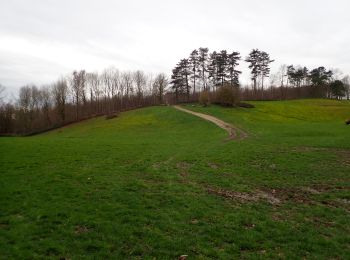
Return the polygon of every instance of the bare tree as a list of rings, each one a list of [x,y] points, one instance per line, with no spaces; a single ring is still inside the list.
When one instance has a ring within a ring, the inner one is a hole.
[[[19,99],[18,101],[20,109],[19,110],[19,115],[20,125],[21,131],[25,132],[29,130],[31,125],[30,116],[31,92],[31,88],[28,86],[24,86],[20,88],[19,93]]]
[[[99,87],[99,80],[98,73],[96,72],[92,73],[86,73],[86,83],[88,90],[89,88],[90,96],[90,115],[95,109],[95,111],[98,110],[99,106],[99,98],[100,94]],[[96,105],[94,110],[94,104]]]
[[[146,78],[145,73],[139,70],[135,72],[134,71],[133,77],[134,83],[135,81],[136,91],[138,105],[141,105],[141,100],[143,95],[143,91],[145,87],[147,82],[146,83]]]
[[[82,100],[85,107],[86,103],[85,85],[86,79],[85,72],[86,71],[82,70],[78,72],[76,71],[73,72],[73,76],[71,79],[71,86],[74,97],[75,102],[76,106],[76,118],[78,121],[80,114],[79,116],[79,111],[80,101]]]
[[[111,94],[112,102],[112,110],[115,111],[116,109],[116,97],[120,96],[119,95],[120,83],[120,73],[118,69],[113,69],[111,75],[112,79],[111,77],[112,90]]]
[[[49,113],[51,106],[52,101],[51,103],[52,98],[51,96],[50,87],[48,86],[42,86],[40,90],[40,106],[44,115],[44,118],[46,127],[50,125],[51,121],[50,118]]]
[[[168,80],[167,76],[163,73],[161,73],[156,76],[156,77],[153,84],[154,88],[154,92],[158,99],[159,104],[162,104],[163,102],[164,91],[168,84]]]
[[[63,78],[59,80],[54,84],[53,85],[52,89],[53,97],[54,101],[57,112],[62,122],[66,121],[65,120],[66,113],[65,112],[65,108],[68,94],[68,90],[67,81]]]

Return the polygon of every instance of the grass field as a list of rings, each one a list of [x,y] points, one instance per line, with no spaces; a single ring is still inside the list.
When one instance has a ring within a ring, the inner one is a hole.
[[[152,107],[123,113],[119,118],[108,120],[98,118],[36,136],[21,138],[0,138],[0,259],[47,258],[57,259],[62,258],[70,259],[89,258],[99,259],[116,258],[176,259],[181,255],[188,255],[188,259],[201,258],[282,258],[347,259],[350,254],[350,127],[343,123],[350,115],[350,102],[325,100],[297,100],[281,102],[253,102],[255,109],[188,106],[185,108],[213,115],[246,131],[250,137],[240,141],[226,141],[226,132],[211,123],[169,107]]]

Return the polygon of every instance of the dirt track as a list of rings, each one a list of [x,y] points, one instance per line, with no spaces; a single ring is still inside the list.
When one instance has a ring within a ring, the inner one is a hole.
[[[232,125],[221,120],[217,118],[216,117],[201,113],[192,111],[176,105],[173,107],[179,110],[199,117],[211,122],[215,124],[219,127],[227,131],[229,135],[229,139],[234,140],[241,140],[247,137],[247,133]]]

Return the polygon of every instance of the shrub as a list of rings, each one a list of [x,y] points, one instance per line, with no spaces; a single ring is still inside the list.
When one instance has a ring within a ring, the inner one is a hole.
[[[237,87],[232,86],[229,84],[225,84],[219,88],[216,93],[216,103],[217,103],[223,106],[236,106],[239,102],[239,88]]]
[[[204,106],[206,107],[207,106],[210,104],[209,95],[208,91],[202,91],[200,94],[199,99],[199,103]]]
[[[237,105],[240,107],[247,108],[255,108],[255,106],[251,104],[243,102],[239,102]]]
[[[119,116],[119,113],[112,113],[107,115],[106,115],[105,119],[108,120],[115,118]]]

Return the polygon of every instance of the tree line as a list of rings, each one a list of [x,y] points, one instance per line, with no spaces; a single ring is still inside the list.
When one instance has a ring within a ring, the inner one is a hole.
[[[276,74],[270,75],[270,64],[274,61],[267,52],[257,49],[253,49],[246,57],[243,61],[246,62],[250,71],[251,85],[242,86],[239,79],[241,72],[238,67],[242,59],[240,52],[236,51],[229,52],[225,50],[209,52],[209,49],[201,47],[192,51],[188,58],[181,59],[172,70],[172,74],[170,79],[171,89],[174,95],[174,102],[194,101],[198,100],[200,92],[210,92],[208,95],[215,99],[215,93],[225,86],[236,89],[233,93],[243,100],[269,100],[299,98],[313,98],[317,97],[324,98],[335,98],[339,99],[345,96],[349,99],[349,77],[347,76],[340,80],[336,78],[332,70],[327,70],[323,65],[310,70],[306,67],[290,65],[283,65]],[[265,87],[269,84],[269,88]],[[266,81],[270,78],[269,82]]]
[[[21,87],[16,102],[5,102],[3,97],[4,87],[0,84],[0,134],[25,134],[36,133],[95,116],[106,115],[111,116],[123,111],[146,106],[157,105],[165,103],[192,102],[201,101],[204,105],[212,102],[227,105],[234,105],[241,100],[280,100],[300,98],[345,98],[350,99],[350,76],[341,77],[337,70],[329,70],[322,66],[312,69],[303,66],[287,65],[282,65],[276,73],[271,74],[270,64],[274,61],[267,52],[254,48],[243,60],[240,52],[223,50],[210,52],[208,48],[201,47],[192,51],[188,58],[181,59],[172,70],[170,80],[163,72],[156,75],[147,74],[142,71],[121,71],[113,67],[108,68],[99,73],[82,70],[74,71],[69,75],[61,78],[49,85],[38,86],[31,84]],[[243,86],[240,82],[241,71],[238,67],[242,61],[247,63],[250,73],[251,84]]]
[[[134,71],[121,71],[115,68],[111,67],[106,69],[102,73],[92,72],[86,72],[85,70],[75,71],[69,75],[61,78],[52,84],[46,85],[39,87],[35,85],[27,85],[20,88],[18,98],[15,102],[9,103],[1,102],[0,109],[0,134],[28,134],[35,133],[62,126],[66,124],[101,115],[116,115],[119,111],[123,111],[145,106],[158,105],[163,103],[164,92],[168,82],[168,78],[163,72],[156,75],[147,74],[140,70]],[[1,87],[0,92],[4,89]]]

